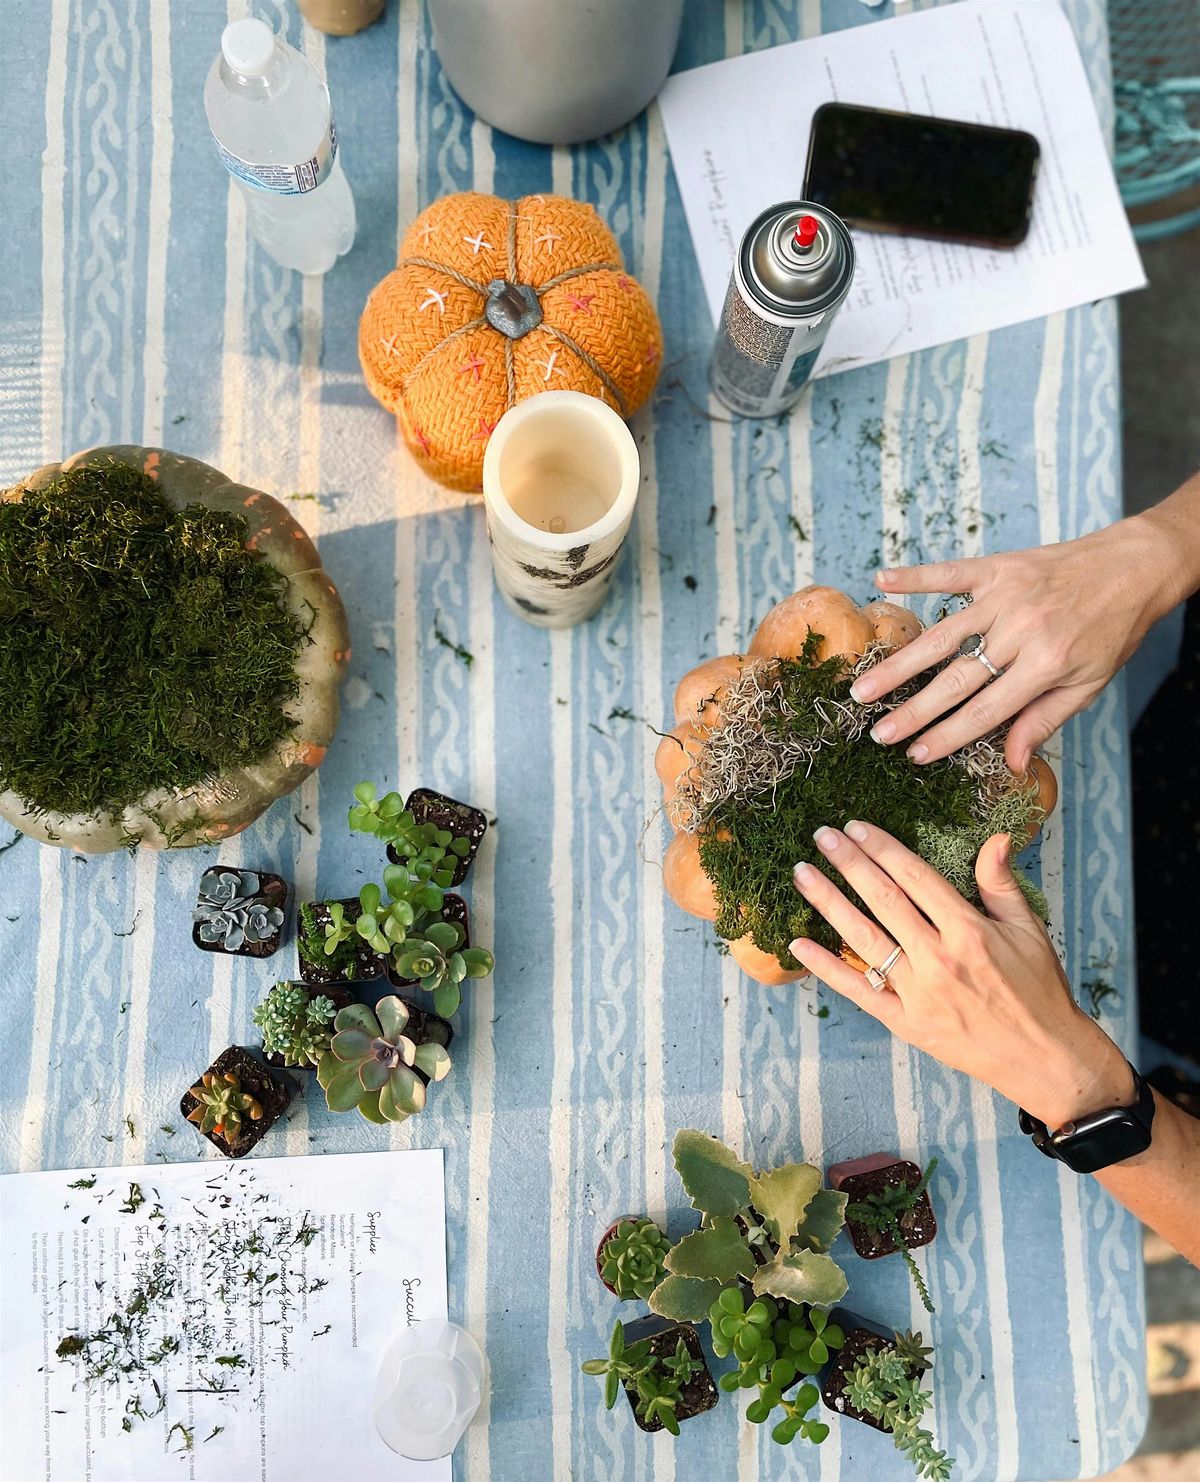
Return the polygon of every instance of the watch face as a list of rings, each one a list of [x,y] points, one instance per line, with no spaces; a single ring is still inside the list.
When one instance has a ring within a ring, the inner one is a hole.
[[[1051,1140],[1059,1160],[1078,1173],[1090,1173],[1131,1157],[1145,1150],[1150,1144],[1150,1133],[1126,1108],[1116,1108],[1063,1125]]]

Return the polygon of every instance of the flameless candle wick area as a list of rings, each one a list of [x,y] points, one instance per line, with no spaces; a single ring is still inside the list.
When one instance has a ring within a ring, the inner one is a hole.
[[[507,602],[526,620],[545,627],[567,627],[591,615],[602,602],[633,513],[641,470],[634,438],[618,414],[598,398],[566,391],[543,393],[517,404],[504,415],[489,440],[484,462],[483,485],[496,581]]]

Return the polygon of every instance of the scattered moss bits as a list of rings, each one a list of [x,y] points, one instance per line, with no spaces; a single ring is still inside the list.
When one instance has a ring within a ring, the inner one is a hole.
[[[283,739],[293,724],[282,707],[299,690],[294,661],[307,629],[285,606],[286,580],[268,561],[246,548],[247,526],[242,517],[193,504],[175,511],[153,480],[132,466],[115,463],[73,468],[44,489],[0,505],[0,693],[0,788],[12,789],[38,810],[88,814],[117,813],[151,789],[188,787],[211,775],[257,760]]]

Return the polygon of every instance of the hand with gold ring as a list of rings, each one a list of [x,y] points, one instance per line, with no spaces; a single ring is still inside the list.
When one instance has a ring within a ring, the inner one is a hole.
[[[1046,931],[1021,894],[1009,866],[1010,839],[997,834],[980,850],[975,873],[983,909],[976,909],[923,860],[879,828],[852,820],[843,831],[828,827],[816,831],[816,844],[866,906],[869,915],[849,900],[832,880],[806,862],[794,870],[796,888],[841,936],[854,965],[806,938],[791,943],[794,959],[910,1044],[993,1087],[1052,1129],[1111,1107],[1130,1105],[1135,1093],[1132,1073],[1119,1048],[1075,1003]],[[1148,1149],[1093,1174],[1117,1199],[1194,1263],[1200,1264],[1200,1123],[1155,1093],[1154,1136]]]
[[[829,827],[816,831],[816,844],[868,908],[863,912],[823,873],[807,863],[795,867],[795,887],[839,934],[862,969],[805,938],[792,942],[791,953],[800,963],[908,1043],[981,1080],[1053,1126],[1126,1094],[1131,1083],[1125,1059],[1110,1038],[1075,1004],[1048,934],[1021,894],[1009,866],[1010,841],[1003,834],[990,839],[975,866],[984,911],[977,909],[925,862],[886,832],[861,822],[849,822],[843,831]]]
[[[1012,719],[1005,755],[1013,772],[1026,772],[1033,752],[1072,715],[1088,706],[1135,650],[1150,626],[1200,585],[1200,478],[1199,474],[1157,507],[1077,540],[1018,552],[879,572],[875,582],[887,596],[909,593],[966,593],[974,600],[964,609],[941,620],[857,679],[851,693],[860,701],[876,700],[944,660],[950,660],[916,694],[875,724],[871,737],[883,744],[909,743],[908,754],[918,764],[938,760]]]

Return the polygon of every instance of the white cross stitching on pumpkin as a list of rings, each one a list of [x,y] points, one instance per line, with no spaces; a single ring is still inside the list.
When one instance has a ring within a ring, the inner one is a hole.
[[[391,357],[395,352],[395,347],[398,336],[394,333],[386,338],[381,337],[380,342],[387,356]]]
[[[556,363],[558,354],[557,350],[552,350],[548,359],[536,362],[545,369],[544,381],[549,381],[552,374],[556,373]]]
[[[423,242],[427,245],[432,235],[436,234],[437,228],[432,223],[427,221],[421,226],[420,233]]]
[[[484,237],[483,231],[479,230],[474,236],[464,235],[462,240],[473,248],[473,256],[477,256],[482,246],[490,248],[494,245],[487,241]]]
[[[561,235],[548,228],[545,232],[535,238],[535,244],[547,243],[548,250],[553,250],[555,244],[561,239]]]
[[[444,315],[446,294],[439,292],[431,286],[425,286],[426,298],[417,311],[421,312],[436,303],[440,313]]]

